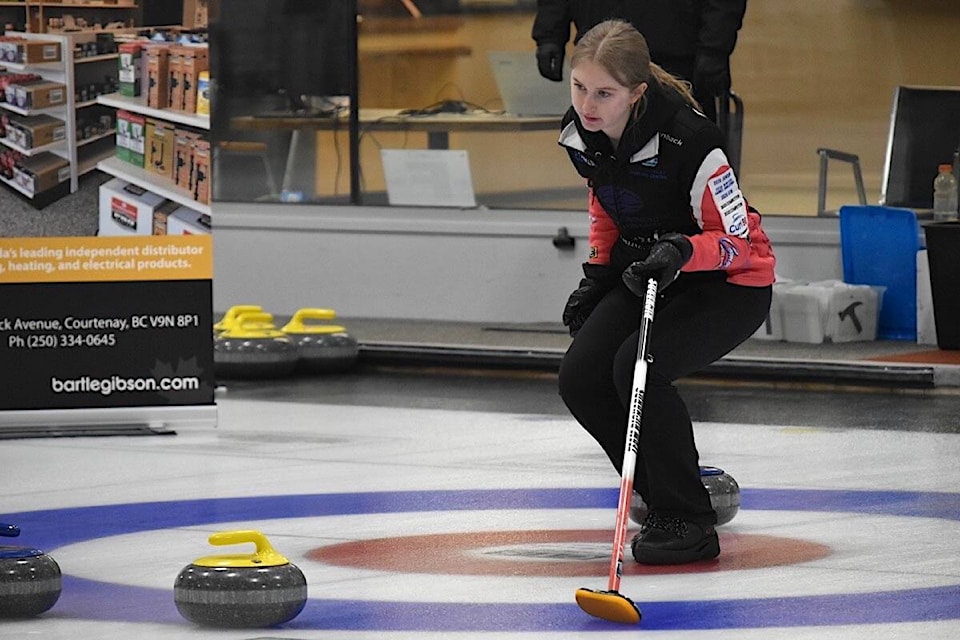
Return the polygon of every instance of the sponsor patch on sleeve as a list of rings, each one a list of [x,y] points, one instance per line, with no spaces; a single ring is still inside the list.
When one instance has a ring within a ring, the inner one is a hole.
[[[746,203],[740,190],[735,176],[731,168],[727,169],[711,178],[708,183],[710,193],[719,212],[725,232],[730,235],[746,238],[748,237],[748,219]]]
[[[726,237],[720,237],[718,241],[719,249],[719,255],[718,270],[724,270],[730,267],[739,254],[738,250],[731,239]]]

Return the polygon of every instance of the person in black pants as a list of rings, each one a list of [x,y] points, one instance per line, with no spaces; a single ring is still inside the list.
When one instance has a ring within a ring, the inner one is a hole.
[[[711,558],[719,554],[715,514],[699,474],[699,458],[689,414],[673,382],[708,366],[750,337],[766,318],[771,299],[775,259],[758,212],[747,204],[724,152],[719,128],[696,109],[687,85],[651,62],[644,37],[626,21],[604,21],[585,34],[575,47],[571,59],[572,106],[563,118],[559,142],[589,187],[589,255],[579,287],[570,295],[562,319],[574,338],[559,367],[559,394],[575,418],[599,443],[616,469],[621,470],[640,320],[647,279],[656,278],[661,288],[650,338],[652,361],[648,369],[634,488],[648,505],[648,514],[632,544],[633,556],[641,563],[672,564]]]
[[[531,35],[537,44],[536,58],[541,75],[552,80],[561,81],[565,46],[570,38],[571,22],[576,29],[574,43],[593,26],[606,19],[617,18],[630,22],[646,38],[653,61],[674,75],[691,82],[694,96],[704,113],[712,120],[717,121],[716,98],[725,95],[731,89],[730,59],[735,47],[746,9],[746,0],[539,0]]]

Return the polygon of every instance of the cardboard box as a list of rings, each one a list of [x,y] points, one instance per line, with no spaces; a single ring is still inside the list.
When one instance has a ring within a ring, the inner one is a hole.
[[[198,134],[185,129],[175,128],[174,133],[175,142],[174,153],[174,182],[176,186],[192,191],[194,167],[194,143],[200,138]]]
[[[118,64],[119,92],[122,96],[133,97],[141,96],[141,78],[142,68],[141,63],[142,45],[135,43],[124,43],[119,46],[119,60]]]
[[[61,183],[70,179],[70,166],[67,160],[47,152],[43,152],[36,155],[22,158],[14,169],[14,181],[30,195],[36,195],[56,186]]]
[[[178,110],[182,110],[183,100],[183,46],[171,46],[168,61],[168,101],[167,108]]]
[[[180,207],[167,217],[167,235],[180,235],[209,234],[211,231],[211,222],[209,216],[188,207]]]
[[[159,109],[167,108],[169,104],[169,46],[149,46],[146,51],[147,102],[147,106]]]
[[[195,141],[193,153],[193,162],[194,166],[192,190],[195,200],[208,205],[210,201],[211,163],[210,152],[211,148],[208,140],[200,138]]]
[[[210,82],[209,71],[201,71],[198,77],[197,86],[197,92],[196,113],[199,115],[210,115]]]
[[[167,235],[167,222],[170,215],[180,207],[179,203],[172,201],[168,201],[154,211],[153,220],[153,228],[152,235]]]
[[[161,196],[118,178],[114,178],[100,186],[99,195],[99,236],[153,235],[154,213],[168,201]]]
[[[3,61],[22,64],[34,64],[60,61],[62,53],[60,49],[60,44],[56,41],[28,40],[21,38],[8,38],[0,42],[0,55]]]
[[[7,132],[7,139],[25,149],[30,149],[65,140],[66,134],[65,124],[62,120],[45,114],[31,116],[10,116]]]
[[[182,96],[181,109],[190,113],[195,113],[197,109],[197,89],[200,73],[208,70],[208,50],[206,46],[201,47],[195,46],[183,46],[181,58]]]
[[[40,80],[15,85],[15,106],[26,109],[39,109],[66,104],[66,86],[61,83],[44,80]]]
[[[162,120],[146,118],[146,131],[144,168],[173,181],[174,157],[174,150],[175,142],[173,125]]]
[[[117,116],[117,158],[139,167],[144,167],[145,137],[146,118],[142,115],[118,109]]]
[[[829,281],[817,283],[795,284],[785,288],[778,293],[783,313],[783,338],[789,342],[820,343],[827,341],[832,342],[871,341],[876,339],[879,310],[880,293],[877,288],[865,285],[852,285],[837,281]]]

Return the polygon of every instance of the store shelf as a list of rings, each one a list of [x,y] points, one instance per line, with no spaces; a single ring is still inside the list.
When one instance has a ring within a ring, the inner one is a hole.
[[[152,192],[208,215],[211,213],[211,206],[195,201],[190,192],[175,186],[169,181],[156,174],[128,163],[113,156],[97,162],[96,168],[114,176],[135,184]]]
[[[33,198],[33,194],[25,189],[20,185],[16,183],[14,179],[8,179],[0,174],[0,182],[1,182],[20,193],[28,198]]]
[[[101,134],[87,138],[81,139],[77,141],[77,146],[80,147],[88,145],[108,137],[113,137],[117,134],[114,130],[110,130]]]
[[[88,156],[77,160],[77,176],[84,175],[98,168],[99,163],[110,158],[115,155],[115,149],[112,145],[100,151],[96,151]]]
[[[107,54],[92,56],[75,57],[75,64],[93,63],[95,62],[111,60],[116,60],[120,57],[118,53],[110,53],[112,54]]]
[[[54,41],[59,43],[62,59],[56,62],[23,64],[9,63],[5,65],[10,69],[33,72],[48,80],[63,83],[66,100],[64,104],[40,109],[27,109],[0,102],[0,109],[26,116],[49,114],[63,120],[65,127],[65,139],[52,144],[30,149],[23,148],[7,139],[0,139],[0,144],[13,149],[27,156],[32,156],[47,151],[68,161],[70,168],[70,179],[55,187],[35,195],[27,193],[10,180],[3,180],[4,184],[32,200],[36,206],[41,207],[66,194],[75,192],[78,188],[78,176],[94,169],[99,161],[115,152],[112,140],[106,140],[116,135],[112,132],[85,140],[77,140],[77,110],[99,104],[96,100],[80,102],[76,100],[76,69],[79,64],[104,61],[104,68],[89,68],[95,73],[116,72],[116,65],[110,66],[106,61],[118,59],[117,53],[74,59],[74,53],[77,49],[77,44],[94,42],[97,36],[84,33],[49,33],[11,32],[7,35],[35,41]],[[50,2],[49,6],[79,7],[88,5],[70,5]],[[111,8],[119,6],[103,4],[103,8]],[[29,3],[29,7],[38,7],[39,3]]]
[[[2,65],[9,71],[22,71],[33,70],[39,73],[48,72],[63,73],[62,65],[62,61],[38,63],[19,63],[6,61]]]
[[[206,115],[200,115],[179,111],[153,108],[147,106],[142,98],[138,98],[123,96],[117,93],[98,96],[97,101],[101,104],[138,113],[171,122],[206,130],[210,130],[210,117]]]
[[[61,152],[66,152],[66,141],[62,140],[37,147],[30,148],[26,148],[12,142],[7,137],[0,138],[0,144],[15,150],[24,155],[31,156],[38,154],[45,151],[50,151],[61,155]]]
[[[67,105],[60,105],[38,109],[29,109],[21,108],[5,102],[0,103],[0,108],[21,115],[27,116],[43,114],[62,113],[67,107]]]

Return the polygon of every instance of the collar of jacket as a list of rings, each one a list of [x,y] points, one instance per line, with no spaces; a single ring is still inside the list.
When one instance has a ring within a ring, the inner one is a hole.
[[[572,107],[566,113],[562,122],[563,126],[558,142],[561,146],[568,147],[582,152],[592,157],[616,157],[634,162],[656,156],[659,149],[659,133],[684,104],[682,97],[669,90],[664,90],[657,81],[652,79],[645,95],[646,105],[640,117],[630,121],[625,129],[615,154],[608,137],[602,131],[592,132],[584,129],[581,120]]]

